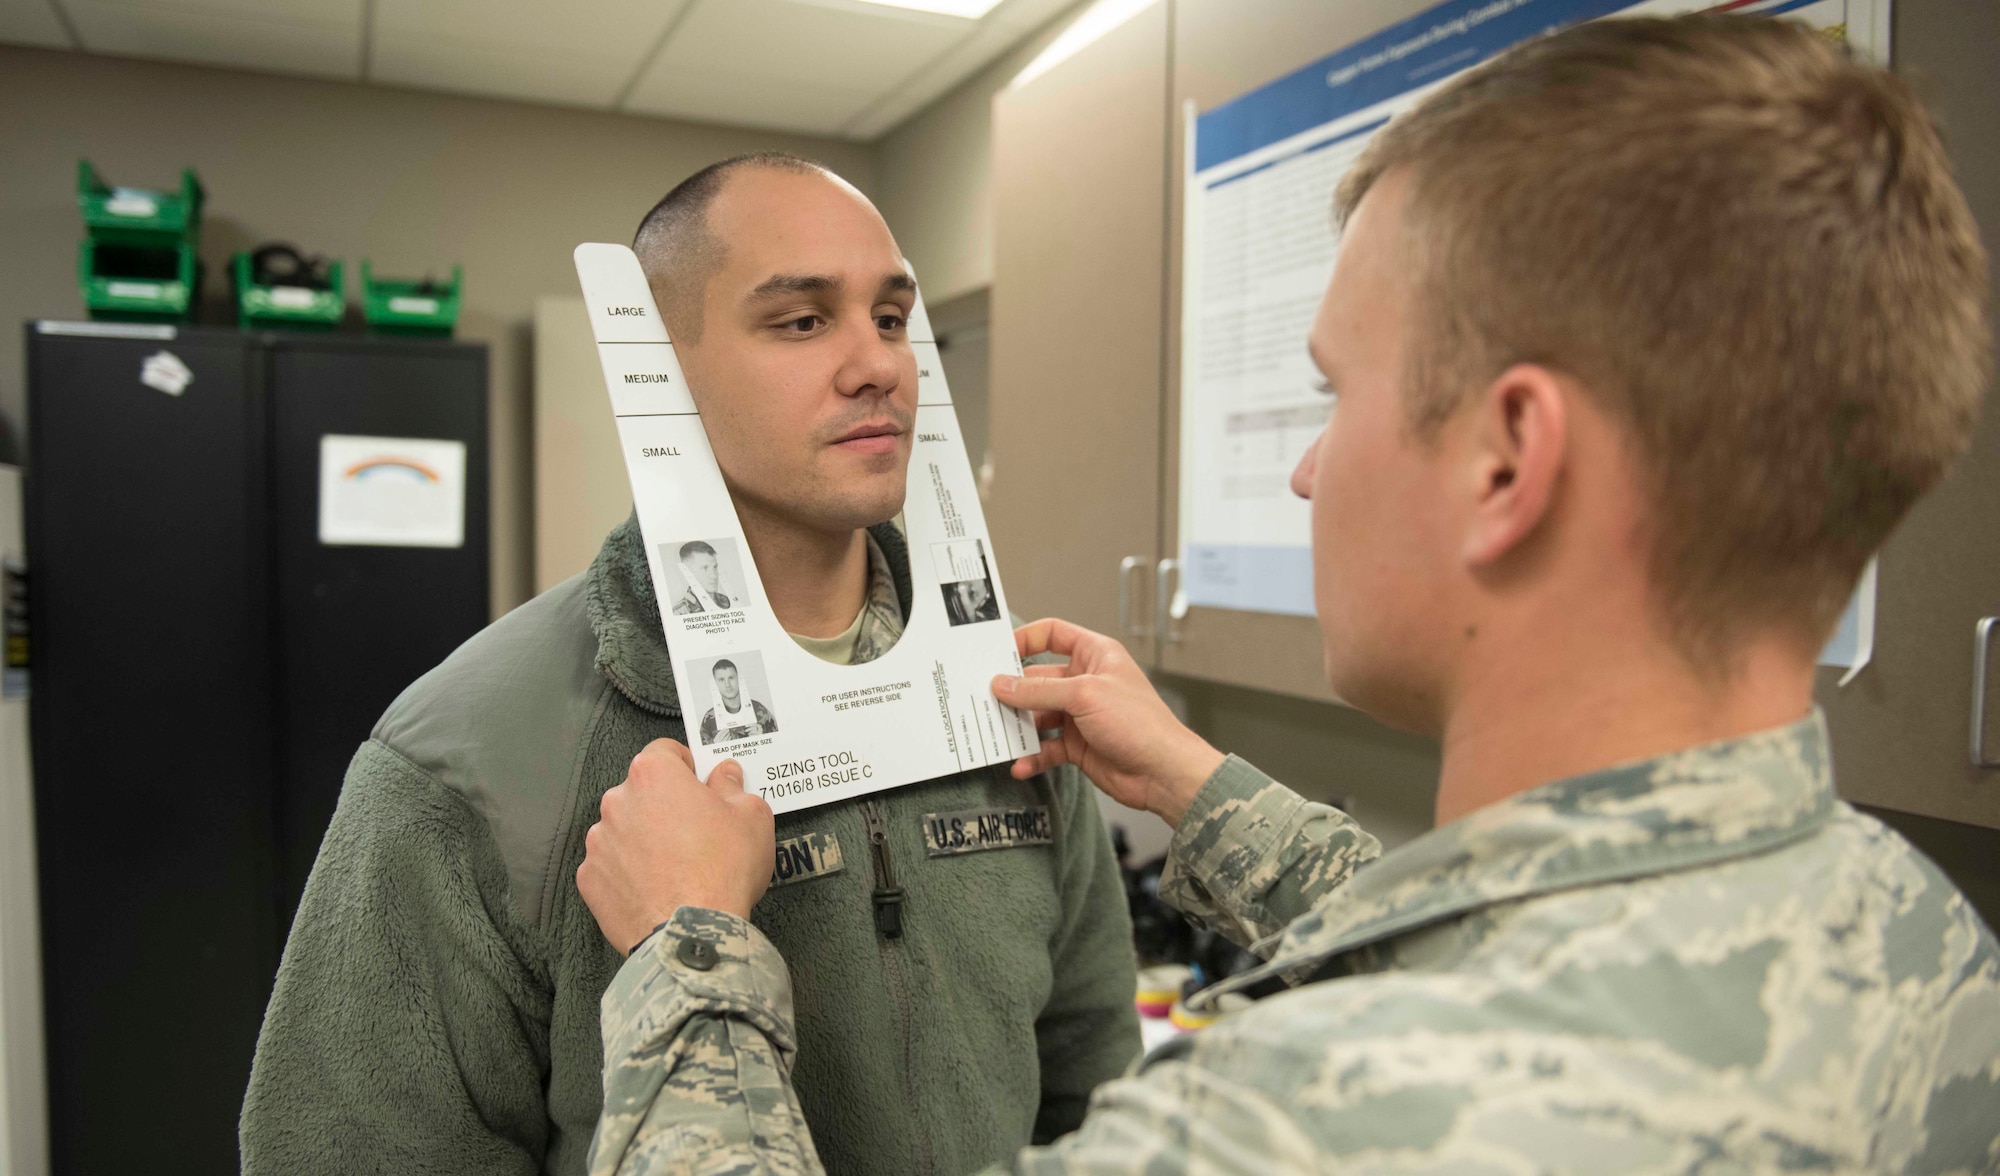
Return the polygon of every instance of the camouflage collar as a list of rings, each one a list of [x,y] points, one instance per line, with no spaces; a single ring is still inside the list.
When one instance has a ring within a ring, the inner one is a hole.
[[[1273,974],[1306,971],[1341,954],[1488,906],[1560,890],[1599,885],[1759,854],[1814,833],[1834,812],[1829,745],[1822,712],[1791,725],[1544,785],[1472,813],[1384,855],[1286,930],[1268,964],[1215,987],[1217,993],[1249,986]]]
[[[598,644],[595,666],[629,701],[646,710],[669,717],[681,717],[674,675],[636,513],[612,530],[586,573],[586,609]],[[869,600],[870,622],[864,624],[863,641],[869,640],[870,624],[879,629],[888,619],[877,611],[895,609],[895,628],[899,634],[911,600],[907,546],[892,522],[869,527],[871,580]],[[885,590],[881,573],[888,572]]]
[[[906,625],[891,564],[880,542],[871,530],[867,540],[870,570],[869,590],[864,604],[851,664],[859,665],[875,660],[894,646]]]

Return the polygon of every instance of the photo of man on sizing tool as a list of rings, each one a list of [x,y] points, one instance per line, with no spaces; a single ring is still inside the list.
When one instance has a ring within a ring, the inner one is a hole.
[[[745,680],[744,668],[751,669],[759,679],[763,679],[761,661],[755,654],[738,654],[731,658],[718,658],[708,670],[713,683],[715,702],[703,716],[699,729],[699,737],[704,746],[775,732],[778,724],[766,704],[751,697],[749,685]],[[739,669],[738,660],[745,664]]]
[[[724,590],[722,561],[716,546],[709,541],[695,540],[680,544],[677,553],[677,562],[673,570],[686,585],[671,609],[675,615],[688,615],[724,611],[741,606],[740,594],[733,596]]]
[[[1000,609],[983,540],[962,539],[933,544],[933,553],[949,624],[957,626],[999,619]]]
[[[999,616],[998,605],[990,579],[982,577],[955,582],[944,586],[946,607],[952,625],[957,626],[983,621],[997,620]]]

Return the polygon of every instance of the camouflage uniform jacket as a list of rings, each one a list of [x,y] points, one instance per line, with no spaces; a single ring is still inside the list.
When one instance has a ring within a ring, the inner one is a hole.
[[[1554,783],[1518,795],[1437,830],[1355,872],[1376,848],[1342,813],[1311,804],[1232,757],[1205,786],[1177,833],[1161,890],[1195,918],[1245,938],[1279,932],[1264,967],[1210,992],[1290,978],[1299,985],[1156,1050],[1094,1095],[1084,1127],[1051,1147],[1022,1151],[1011,1170],[1030,1173],[1546,1172],[2000,1171],[2000,959],[1992,936],[1938,870],[1892,832],[1833,797],[1824,724],[1817,714],[1793,726]],[[758,933],[728,915],[685,908],[626,964],[604,999],[608,1098],[593,1157],[593,1172],[817,1172],[788,1082],[793,1046],[786,965]]]

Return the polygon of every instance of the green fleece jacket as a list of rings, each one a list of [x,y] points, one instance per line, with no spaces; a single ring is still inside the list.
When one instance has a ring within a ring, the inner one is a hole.
[[[242,1170],[249,1175],[581,1173],[602,1103],[600,1000],[619,965],[573,882],[600,799],[651,739],[687,737],[636,523],[630,520],[612,533],[590,569],[494,623],[399,697],[355,757],[294,924],[259,1041],[241,1122]],[[1017,783],[1002,770],[979,770],[777,818],[780,881],[754,911],[754,922],[788,959],[797,996],[799,1100],[831,1173],[953,1173],[975,1169],[1078,1126],[1091,1088],[1119,1074],[1139,1052],[1130,934],[1122,887],[1089,784],[1075,775]],[[1020,814],[1003,849],[927,853],[925,817],[972,810]],[[906,893],[898,937],[878,932],[870,820],[886,833],[887,864]],[[873,531],[889,556],[906,616],[910,597],[907,550],[893,527]]]

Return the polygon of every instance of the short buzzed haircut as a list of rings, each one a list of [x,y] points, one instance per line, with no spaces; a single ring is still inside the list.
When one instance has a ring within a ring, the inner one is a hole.
[[[704,541],[691,541],[682,545],[679,550],[679,559],[684,562],[693,556],[699,554],[715,557],[717,553],[713,547]]]
[[[699,341],[703,326],[703,295],[708,281],[724,266],[727,255],[727,245],[709,229],[708,210],[730,173],[748,167],[805,174],[835,174],[821,163],[784,152],[762,151],[735,156],[706,166],[672,188],[641,220],[632,245],[648,277],[657,304],[672,338]]]
[[[1335,215],[1344,223],[1379,177],[1396,170],[1410,181],[1402,231],[1412,302],[1404,387],[1412,432],[1425,439],[1512,363],[1535,363],[1574,375],[1628,435],[1645,479],[1649,573],[1675,644],[1699,667],[1728,673],[1745,637],[1778,630],[1818,643],[1832,630],[1867,559],[1968,445],[1991,365],[1985,253],[1934,123],[1908,86],[1803,25],[1764,17],[1716,15],[1663,19],[1604,19],[1528,43],[1449,84],[1375,137],[1341,186]]]
[[[737,668],[734,662],[727,659],[720,659],[712,665],[711,672],[712,676],[717,674],[726,669],[733,673],[737,672]]]

